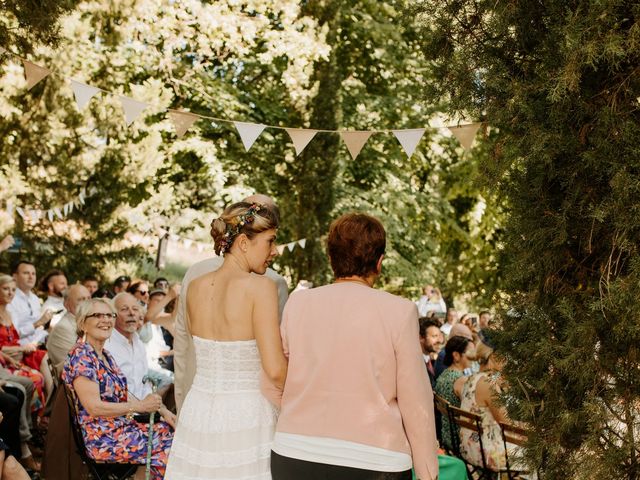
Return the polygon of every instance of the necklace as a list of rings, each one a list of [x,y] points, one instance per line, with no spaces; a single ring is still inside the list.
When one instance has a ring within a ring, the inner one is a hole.
[[[344,278],[340,278],[336,279],[334,283],[348,283],[346,282],[354,283],[359,283],[371,288],[371,285],[366,281],[361,278],[357,277],[352,277],[348,278],[346,277],[342,277]]]

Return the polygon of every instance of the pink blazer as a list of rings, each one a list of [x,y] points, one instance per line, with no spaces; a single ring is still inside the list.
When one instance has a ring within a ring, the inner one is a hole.
[[[284,350],[289,359],[288,373],[283,393],[263,385],[263,394],[282,407],[276,431],[345,440],[412,455],[414,469],[421,480],[435,479],[438,475],[437,444],[434,419],[433,396],[419,342],[417,308],[413,302],[354,282],[345,282],[293,293],[285,307],[281,329]]]

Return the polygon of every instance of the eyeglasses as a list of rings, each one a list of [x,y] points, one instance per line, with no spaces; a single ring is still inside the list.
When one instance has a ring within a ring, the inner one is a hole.
[[[137,290],[136,293],[138,293],[143,296],[148,294],[150,292],[146,290]]]
[[[103,313],[99,312],[97,313],[93,313],[89,314],[84,318],[96,318],[100,320],[101,319],[114,319],[118,316],[114,313]]]

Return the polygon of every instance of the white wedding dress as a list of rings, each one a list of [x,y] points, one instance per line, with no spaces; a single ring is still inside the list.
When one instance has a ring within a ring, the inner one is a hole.
[[[186,397],[178,421],[165,476],[165,480],[271,480],[270,467],[270,454],[277,418],[277,410],[260,392],[259,383],[261,364],[256,341],[216,341],[194,337],[196,360],[196,372],[193,384]]]

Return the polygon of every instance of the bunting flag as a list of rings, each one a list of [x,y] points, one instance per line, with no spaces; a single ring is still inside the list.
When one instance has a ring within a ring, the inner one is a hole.
[[[476,134],[482,123],[473,123],[464,125],[449,127],[448,128],[451,132],[461,144],[465,151],[470,149],[473,143]]]
[[[25,214],[24,210],[20,207],[15,207],[16,212],[20,215],[20,217],[24,219],[25,218]]]
[[[341,131],[340,134],[347,147],[348,150],[351,156],[354,161],[366,143],[369,138],[374,132],[366,131]]]
[[[306,245],[306,239],[302,239],[297,242],[300,246],[300,247],[304,249]]]
[[[129,126],[137,119],[144,109],[148,106],[146,103],[135,100],[125,96],[119,95],[120,101],[125,114],[126,125]]]
[[[396,137],[403,148],[409,159],[412,156],[426,129],[424,127],[419,129],[393,130],[392,131]]]
[[[234,121],[233,123],[235,126],[240,136],[246,151],[248,152],[251,147],[262,132],[266,126],[262,124],[258,124]]]
[[[50,223],[51,222],[53,221],[54,212],[51,209],[47,211],[47,217]]]
[[[294,145],[295,150],[297,155],[299,155],[313,138],[316,134],[317,130],[308,129],[288,128],[284,128],[289,135]]]
[[[279,255],[281,255],[283,254],[286,247],[286,245],[280,245],[276,247],[276,249]]]
[[[168,116],[172,122],[176,131],[177,138],[181,138],[188,130],[200,117],[190,112],[173,110],[168,110]]]
[[[193,242],[192,240],[188,239],[183,239],[183,241],[185,248],[189,249],[191,246]]]
[[[48,76],[52,72],[46,68],[41,67],[27,60],[22,60],[23,63],[25,76],[27,84],[27,89],[29,90],[42,80]]]
[[[101,91],[99,89],[74,80],[70,80],[71,87],[73,91],[76,101],[79,110],[82,110],[97,93]]]
[[[287,244],[286,245],[286,246],[290,252],[295,248],[296,242],[291,242]]]

